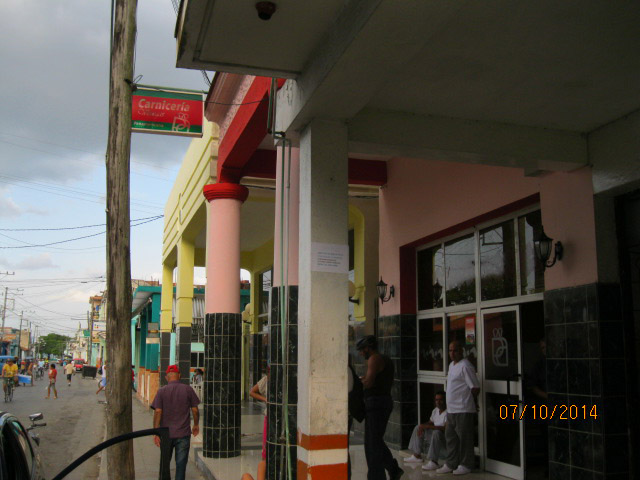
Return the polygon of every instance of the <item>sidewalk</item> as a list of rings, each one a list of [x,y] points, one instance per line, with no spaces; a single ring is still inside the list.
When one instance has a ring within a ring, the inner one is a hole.
[[[192,448],[190,454],[207,480],[239,480],[243,473],[251,473],[255,478],[258,464],[261,458],[262,427],[263,417],[261,408],[257,407],[250,403],[243,403],[242,407],[241,428],[242,437],[241,444],[241,455],[233,458],[221,459],[203,458],[200,445],[197,449]],[[362,436],[352,434],[350,442],[350,452],[352,464],[352,480],[365,480],[367,476],[367,469]],[[453,475],[438,475],[434,472],[423,472],[420,465],[413,464],[413,466],[405,464],[403,459],[411,454],[407,451],[390,450],[405,472],[401,480],[443,479],[441,480],[454,479]],[[463,477],[467,480],[509,480],[505,477],[485,472],[476,471]]]
[[[159,471],[160,461],[160,449],[154,445],[153,437],[143,437],[138,439],[133,440],[134,446],[134,456],[136,480],[157,480]],[[137,398],[132,397],[132,407],[133,429],[134,431],[153,428],[153,410],[145,408]],[[193,454],[194,448],[201,448],[198,438],[192,438],[191,442],[190,459],[187,466],[186,477],[187,480],[201,480],[205,477],[203,477],[193,461]],[[106,451],[103,451],[100,466],[100,480],[107,480],[107,470]],[[171,466],[171,474],[173,479],[175,473],[175,464],[172,459]]]

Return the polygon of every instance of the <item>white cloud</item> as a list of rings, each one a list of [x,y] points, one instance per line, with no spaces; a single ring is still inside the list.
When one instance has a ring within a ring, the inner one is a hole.
[[[8,194],[4,193],[0,193],[0,211],[0,217],[6,217],[6,218],[19,216],[25,211],[19,206],[18,206]]]
[[[54,264],[50,254],[48,253],[43,253],[41,254],[27,257],[22,260],[16,264],[13,268],[20,270],[33,270],[42,269],[59,268],[59,266]]]

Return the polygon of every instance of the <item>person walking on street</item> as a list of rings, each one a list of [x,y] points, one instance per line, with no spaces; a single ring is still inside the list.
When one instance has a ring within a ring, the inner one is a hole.
[[[451,360],[447,378],[447,418],[445,430],[445,436],[447,448],[447,456],[445,464],[440,468],[435,473],[452,473],[456,475],[462,475],[470,473],[474,467],[475,462],[474,451],[474,435],[477,413],[477,399],[480,388],[474,367],[467,359],[463,358],[463,350],[461,344],[457,341],[452,341],[449,346],[449,356]]]
[[[199,413],[198,406],[200,402],[192,387],[180,382],[180,372],[177,365],[171,365],[167,368],[166,377],[168,384],[159,389],[151,405],[154,410],[153,424],[154,428],[168,427],[171,446],[170,457],[175,449],[175,461],[176,467],[175,480],[184,480],[190,446],[190,435],[197,436],[199,432]],[[154,443],[160,448],[160,436],[154,436]],[[190,415],[193,415],[193,428],[190,427]]]
[[[99,387],[96,393],[96,395],[106,388],[106,379],[107,381],[106,372],[106,365],[102,365],[102,374],[101,379],[99,383]]]
[[[71,386],[71,382],[72,376],[74,372],[74,366],[70,363],[66,363],[68,364],[64,367],[64,371],[66,375],[69,387]]]
[[[377,339],[372,335],[368,335],[359,340],[356,345],[357,350],[367,361],[367,374],[361,379],[364,387],[365,409],[365,455],[368,467],[367,480],[386,480],[385,469],[389,474],[390,480],[397,480],[401,478],[404,472],[399,466],[384,441],[384,435],[393,407],[393,401],[390,393],[393,382],[394,372],[393,364],[388,356],[380,354],[377,350]]]
[[[47,396],[44,398],[49,399],[50,395],[51,389],[53,389],[54,395],[54,399],[58,398],[57,394],[56,385],[57,373],[56,366],[53,362],[50,366],[49,375],[49,385],[47,389]]]

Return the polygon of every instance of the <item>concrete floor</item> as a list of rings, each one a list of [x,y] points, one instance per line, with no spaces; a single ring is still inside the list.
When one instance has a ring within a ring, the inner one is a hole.
[[[261,458],[262,427],[263,417],[259,409],[249,404],[243,407],[242,416],[242,431],[241,456],[227,459],[212,459],[203,457],[201,451],[201,444],[192,449],[191,454],[198,467],[207,479],[224,480],[238,480],[246,471],[256,477],[257,466]],[[406,480],[413,480],[435,478],[443,479],[452,478],[464,478],[470,480],[505,480],[505,477],[485,472],[477,472],[461,477],[455,477],[451,475],[439,475],[434,472],[423,472],[420,464],[412,466],[403,463],[403,458],[409,456],[409,452],[392,450],[393,455],[397,458],[405,473],[401,479]],[[350,450],[352,465],[352,480],[367,480],[367,469],[362,440],[352,435]]]

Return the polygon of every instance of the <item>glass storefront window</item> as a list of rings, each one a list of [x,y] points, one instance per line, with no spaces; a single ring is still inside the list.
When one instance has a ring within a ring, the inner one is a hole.
[[[475,236],[472,234],[465,237],[451,241],[445,244],[445,274],[446,296],[446,305],[451,306],[472,303],[476,301],[475,288],[475,253],[474,242]]]
[[[443,354],[443,317],[437,317],[435,318],[423,318],[418,321],[419,349],[418,369],[422,371],[427,371],[444,372]]]
[[[541,212],[538,210],[518,218],[519,251],[520,269],[521,294],[526,295],[544,292],[544,271],[542,263],[536,258],[534,250],[534,240],[542,229]]]
[[[479,235],[480,245],[481,296],[482,301],[517,296],[516,275],[515,238],[514,222],[510,220],[501,224],[482,230]]]
[[[448,342],[458,341],[463,346],[463,357],[467,359],[474,367],[477,372],[477,357],[476,326],[476,313],[465,313],[467,314],[451,315],[447,315],[448,325]],[[447,365],[450,361],[448,354],[448,344],[447,346]]]
[[[445,391],[444,385],[440,383],[420,382],[419,385],[419,420],[421,423],[425,423],[429,421],[432,412],[435,407],[435,396],[437,392]]]
[[[417,261],[418,303],[418,309],[421,310],[443,307],[443,302],[442,295],[444,288],[444,249],[442,244],[430,248],[422,250],[417,253]]]
[[[269,299],[272,283],[272,270],[267,270],[259,275],[259,281],[258,281],[260,290],[259,291],[259,310],[258,315],[269,314]]]

